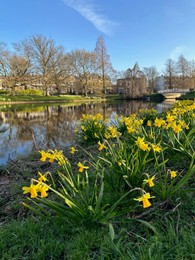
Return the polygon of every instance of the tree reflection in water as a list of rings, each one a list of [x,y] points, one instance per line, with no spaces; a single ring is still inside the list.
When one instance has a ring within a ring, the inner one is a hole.
[[[0,165],[5,163],[10,159],[16,159],[19,154],[23,155],[30,153],[35,146],[38,149],[59,148],[66,145],[70,145],[74,142],[75,138],[74,128],[80,118],[81,118],[82,114],[94,114],[99,113],[103,115],[105,119],[109,119],[113,114],[124,115],[128,116],[129,115],[137,112],[141,109],[148,109],[152,108],[152,104],[150,103],[138,101],[128,101],[130,102],[107,103],[104,102],[100,103],[87,103],[76,105],[59,104],[51,105],[28,105],[22,106],[17,105],[0,107]]]

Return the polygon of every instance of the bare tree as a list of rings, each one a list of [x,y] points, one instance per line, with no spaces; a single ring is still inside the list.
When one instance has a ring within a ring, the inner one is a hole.
[[[180,55],[177,62],[177,70],[179,77],[180,75],[180,80],[179,80],[178,84],[179,88],[181,86],[183,88],[187,88],[188,86],[189,80],[190,68],[189,63],[183,55]]]
[[[36,78],[40,81],[43,88],[44,88],[45,94],[47,97],[49,94],[49,87],[53,85],[54,83],[54,75],[55,71],[57,71],[56,67],[60,68],[59,67],[60,62],[61,63],[62,56],[64,56],[64,48],[61,46],[56,46],[56,45],[53,39],[40,35],[33,35],[33,36],[26,40],[18,44],[15,44],[15,49],[16,49],[24,54],[24,57],[29,58],[31,63],[31,73],[32,73],[37,76]]]
[[[24,86],[26,86],[28,81],[29,76],[28,75],[28,70],[30,66],[30,65],[29,61],[20,56],[19,56],[15,54],[11,54],[8,60],[9,73],[10,74],[5,77],[4,78],[4,85],[6,85],[6,87],[10,88],[12,92],[12,94],[15,94],[15,89],[17,85]]]
[[[86,50],[81,50],[77,49],[79,50],[75,50],[69,53],[70,67],[71,65],[72,74],[79,80],[81,88],[81,91],[85,96],[86,94],[87,96],[89,84],[88,86],[90,76],[95,72],[95,56],[94,52],[84,51]]]
[[[159,73],[158,72],[155,66],[150,66],[152,67],[144,67],[143,70],[148,82],[148,87],[151,94],[154,90],[155,86],[155,81]]]
[[[190,71],[191,84],[190,88],[193,89],[195,89],[195,60],[191,60],[189,63]]]
[[[120,70],[122,71],[118,71],[116,70],[113,75],[112,80],[112,81],[115,85],[117,81],[119,79],[125,78],[125,73],[127,72]]]
[[[0,42],[0,76],[4,77],[8,76],[10,71],[9,68],[9,64],[10,52],[8,51],[6,43]]]
[[[176,83],[176,77],[177,73],[176,62],[172,59],[171,58],[167,60],[165,64],[165,69],[164,73],[165,77],[165,87],[166,89],[170,89],[174,88],[174,87]]]
[[[63,52],[60,52],[56,55],[55,60],[55,61],[53,65],[52,76],[52,80],[56,87],[58,93],[61,93],[63,89],[64,87],[65,89],[65,85],[64,83],[66,79],[70,77],[71,73],[71,63],[70,58],[68,54],[63,54]]]
[[[99,36],[97,40],[95,50],[94,50],[96,57],[97,66],[97,70],[99,74],[100,75],[102,80],[102,85],[103,93],[105,96],[106,92],[106,78],[108,78],[110,74],[111,74],[115,71],[114,70],[111,63],[110,58],[110,57],[107,53],[107,51],[103,36]]]

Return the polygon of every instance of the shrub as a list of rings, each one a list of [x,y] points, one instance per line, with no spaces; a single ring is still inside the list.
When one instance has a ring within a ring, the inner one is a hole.
[[[8,95],[10,92],[7,90],[0,90],[0,95]]]
[[[44,92],[41,90],[32,89],[29,89],[25,90],[18,90],[16,91],[16,95],[33,95],[40,96],[44,95]]]

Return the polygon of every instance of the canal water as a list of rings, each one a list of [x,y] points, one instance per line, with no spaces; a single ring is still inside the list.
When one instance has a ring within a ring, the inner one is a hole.
[[[0,105],[0,165],[5,164],[10,160],[15,160],[21,155],[27,155],[35,148],[40,150],[43,149],[55,148],[59,149],[64,146],[68,146],[74,143],[75,139],[75,135],[74,130],[76,125],[83,114],[94,114],[99,113],[103,115],[105,119],[109,119],[115,115],[115,114],[128,116],[133,113],[137,113],[141,109],[149,109],[153,108],[160,112],[167,108],[172,104],[161,103],[157,104],[153,104],[149,102],[135,101],[121,101],[123,102],[109,103],[84,103],[80,104],[76,103],[56,104],[49,105],[44,104],[12,105]]]

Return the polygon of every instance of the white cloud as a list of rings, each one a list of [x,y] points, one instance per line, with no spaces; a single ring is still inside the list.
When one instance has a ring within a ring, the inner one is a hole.
[[[111,35],[115,26],[116,26],[116,23],[110,20],[102,15],[97,13],[95,9],[95,5],[94,5],[87,0],[62,0],[65,4],[75,10],[79,13],[87,20],[93,24],[96,28],[98,30],[108,35]]]
[[[181,45],[182,46],[178,46],[174,48],[170,54],[170,58],[174,60],[175,60],[182,54],[183,54],[184,49],[185,51],[185,46]]]

